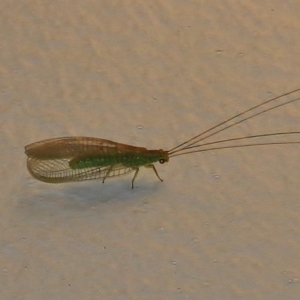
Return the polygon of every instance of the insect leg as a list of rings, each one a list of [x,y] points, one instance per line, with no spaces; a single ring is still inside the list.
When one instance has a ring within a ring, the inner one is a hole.
[[[136,170],[134,176],[132,180],[132,190],[134,187],[134,182],[136,178],[139,171],[139,168],[136,168]]]
[[[102,183],[104,183],[105,179],[107,178],[113,167],[112,165],[111,167],[109,167],[106,173],[104,178],[103,179]]]
[[[146,168],[152,168],[159,180],[163,182],[163,179],[159,178],[161,177],[159,176],[157,171],[154,165],[152,164],[148,165],[145,165]]]

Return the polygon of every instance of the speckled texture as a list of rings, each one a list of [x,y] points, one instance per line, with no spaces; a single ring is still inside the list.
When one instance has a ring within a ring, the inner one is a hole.
[[[57,185],[44,184],[35,180],[27,173],[24,146],[42,139],[63,136],[93,136],[142,147],[167,150],[223,120],[266,99],[300,87],[300,1],[233,1],[113,1],[109,0],[17,1],[0,1],[0,35],[1,39],[0,64],[0,161],[1,165],[0,222],[0,299],[48,300],[61,299],[151,300],[156,299],[228,299],[297,300],[300,294],[300,195],[299,146],[291,145],[215,151],[174,158],[167,164],[156,166],[164,182],[159,182],[151,170],[141,169],[132,191],[130,175],[105,182],[92,182]],[[300,104],[294,103],[247,122],[220,134],[219,139],[240,135],[293,130],[300,130]]]

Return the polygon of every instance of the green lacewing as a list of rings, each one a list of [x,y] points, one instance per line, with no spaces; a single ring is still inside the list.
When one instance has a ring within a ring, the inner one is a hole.
[[[132,189],[134,186],[134,182],[139,172],[139,168],[143,166],[152,169],[160,181],[163,181],[160,177],[153,163],[158,162],[162,164],[169,161],[170,158],[193,153],[223,149],[243,147],[288,144],[298,144],[300,141],[286,140],[293,135],[297,137],[300,131],[270,133],[251,135],[210,142],[203,141],[238,124],[272,110],[300,100],[300,89],[297,89],[265,101],[226,120],[193,137],[169,150],[149,150],[145,148],[123,144],[100,138],[84,137],[65,137],[49,139],[30,144],[25,147],[25,152],[28,157],[27,162],[27,167],[30,174],[35,178],[41,181],[49,183],[58,183],[102,179],[103,184],[107,178],[116,177],[134,172],[132,180]]]

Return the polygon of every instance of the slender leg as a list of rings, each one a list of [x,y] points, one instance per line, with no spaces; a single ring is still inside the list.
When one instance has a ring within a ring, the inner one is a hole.
[[[159,176],[157,171],[154,165],[152,164],[144,166],[147,168],[152,168],[159,180],[163,182],[163,179],[159,178],[161,177]]]
[[[113,167],[112,165],[107,171],[104,178],[103,179],[102,183],[104,184],[104,182],[108,176],[111,171]]]
[[[136,178],[139,171],[139,168],[136,168],[136,171],[132,180],[132,190],[134,187],[134,182]]]

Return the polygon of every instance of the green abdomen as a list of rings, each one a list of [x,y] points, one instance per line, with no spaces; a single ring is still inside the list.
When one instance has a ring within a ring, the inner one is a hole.
[[[73,169],[78,169],[95,167],[100,166],[104,167],[118,164],[118,163],[115,157],[110,156],[106,155],[101,155],[99,156],[82,156],[73,158],[69,163],[69,166]]]

